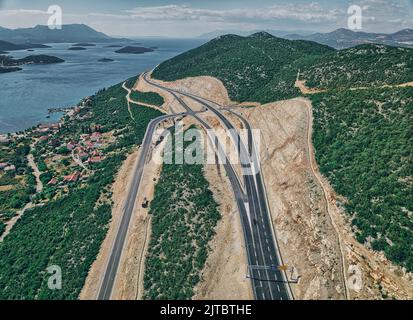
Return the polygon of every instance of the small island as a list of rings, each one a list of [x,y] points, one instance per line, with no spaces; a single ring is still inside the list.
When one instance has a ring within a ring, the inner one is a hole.
[[[69,48],[68,49],[68,50],[75,51],[88,50],[86,48],[82,47],[71,47]]]
[[[65,61],[64,60],[54,56],[44,55],[31,55],[21,59],[15,59],[15,61],[19,64],[17,65],[32,64],[49,64],[62,63]]]
[[[108,45],[104,47],[108,48],[118,48],[123,46],[121,45]]]
[[[45,55],[31,55],[21,59],[15,59],[9,56],[4,56],[0,56],[0,62],[1,66],[0,69],[0,73],[6,73],[18,71],[23,70],[19,66],[30,64],[50,64],[61,63],[65,61],[57,57]]]
[[[73,47],[92,47],[96,46],[96,44],[86,43],[76,43],[78,44],[73,44]]]
[[[98,62],[114,62],[114,60],[109,58],[101,58],[103,59],[99,59]]]
[[[22,68],[18,67],[0,67],[0,74],[5,73],[7,73],[19,71],[23,70]]]
[[[125,47],[119,50],[115,51],[116,53],[127,54],[142,54],[148,52],[153,52],[154,50],[154,49],[142,47],[128,46]]]

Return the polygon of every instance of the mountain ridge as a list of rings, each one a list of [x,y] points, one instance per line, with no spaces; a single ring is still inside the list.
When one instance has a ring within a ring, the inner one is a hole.
[[[31,28],[27,28],[9,29],[0,27],[0,40],[11,42],[15,44],[36,43],[62,43],[66,42],[70,43],[85,42],[104,42],[125,41],[129,39],[117,38],[113,38],[84,24],[68,24],[62,26],[62,29],[51,29],[47,26],[41,25],[37,25]]]
[[[302,40],[313,41],[327,45],[328,45],[337,49],[344,49],[362,44],[371,43],[383,44],[387,45],[398,46],[413,47],[413,29],[403,29],[396,32],[388,34],[384,33],[371,33],[360,31],[356,32],[345,28],[340,28],[331,32],[325,33],[315,33],[311,35],[304,36],[295,34],[286,35],[285,38],[292,40]]]
[[[343,49],[362,44],[369,43],[375,43],[396,46],[413,47],[413,29],[409,28],[403,29],[393,33],[372,33],[361,31],[354,31],[344,28],[339,28],[330,32],[311,32],[302,30],[290,31],[272,30],[268,29],[262,30],[240,31],[232,30],[218,30],[200,35],[199,38],[212,39],[227,34],[233,34],[241,36],[247,36],[258,33],[263,32],[273,35],[273,36],[290,40],[302,40],[313,41],[330,46],[336,49]]]
[[[187,77],[204,76],[214,76],[224,83],[232,100],[241,102],[248,101],[255,101],[264,103],[296,97],[301,95],[295,85],[299,73],[300,80],[304,80],[310,88],[325,90],[339,90],[357,87],[364,87],[396,85],[412,81],[413,67],[413,49],[390,46],[382,44],[363,44],[350,48],[339,50],[318,43],[305,40],[289,40],[275,37],[267,33],[260,32],[246,37],[235,35],[226,35],[220,36],[197,48],[189,51],[162,63],[154,70],[153,76],[161,80],[173,81]]]

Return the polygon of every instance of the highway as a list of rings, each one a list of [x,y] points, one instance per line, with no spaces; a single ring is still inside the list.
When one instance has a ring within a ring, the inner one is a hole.
[[[121,220],[113,246],[111,250],[110,256],[106,266],[103,279],[97,297],[98,300],[109,300],[111,296],[123,249],[131,218],[133,213],[138,192],[145,164],[151,149],[153,135],[157,126],[162,122],[168,119],[179,116],[186,115],[184,114],[177,114],[173,115],[167,115],[159,117],[151,121],[149,124],[142,143],[139,158],[134,169],[134,174],[132,180],[124,206]]]
[[[181,95],[196,101],[215,114],[220,120],[223,126],[231,132],[233,142],[238,149],[243,173],[244,191],[237,179],[233,177],[231,164],[224,165],[231,183],[241,218],[249,267],[249,277],[251,281],[255,298],[261,300],[286,300],[293,299],[285,272],[277,268],[283,264],[270,217],[269,209],[263,179],[258,165],[259,161],[253,151],[253,147],[249,146],[248,151],[232,124],[220,111],[222,107],[211,101],[192,94],[164,87],[148,79],[147,72],[143,78],[149,84],[170,92],[191,115],[191,108],[178,96]],[[244,117],[237,114],[241,119],[249,132],[248,140],[252,141],[251,127]],[[210,128],[209,124],[205,125],[205,121],[196,116],[204,127]]]

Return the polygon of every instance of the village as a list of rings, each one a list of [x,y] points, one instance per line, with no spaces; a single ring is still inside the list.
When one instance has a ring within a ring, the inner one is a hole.
[[[107,157],[111,153],[106,150],[117,141],[112,132],[106,132],[104,127],[99,124],[91,124],[91,116],[86,107],[90,105],[90,98],[85,98],[77,107],[67,110],[64,117],[57,123],[45,123],[18,133],[0,135],[0,232],[0,236],[11,219],[16,216],[28,206],[44,205],[50,200],[58,198],[68,193],[75,188],[82,188],[87,184],[87,180]]]
[[[90,115],[81,113],[82,108],[75,108],[69,112],[59,124],[43,124],[38,126],[33,132],[32,152],[40,174],[40,181],[46,194],[54,194],[57,189],[62,189],[64,192],[68,190],[68,186],[72,186],[77,184],[81,185],[81,182],[92,175],[94,170],[94,166],[99,165],[106,157],[105,150],[111,145],[117,141],[111,132],[104,132],[104,128],[100,124],[95,124],[91,126],[80,127],[80,130],[73,130],[72,126],[66,126],[66,122],[74,120],[80,125],[84,119]]]

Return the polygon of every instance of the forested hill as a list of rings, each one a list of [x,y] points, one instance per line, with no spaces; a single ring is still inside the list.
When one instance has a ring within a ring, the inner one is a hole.
[[[298,71],[301,71],[300,79],[305,80],[309,87],[324,89],[338,89],[360,87],[369,87],[399,84],[413,80],[413,49],[391,47],[383,45],[371,44],[362,45],[352,48],[339,51],[317,43],[308,41],[294,41],[277,38],[267,33],[262,32],[246,37],[230,35],[221,36],[200,47],[182,54],[163,63],[154,70],[153,77],[160,79],[170,81],[192,76],[208,75],[213,76],[221,80],[227,88],[231,98],[236,101],[257,101],[263,103],[295,97],[301,95],[294,86]]]
[[[235,35],[227,35],[219,37],[195,49],[191,50],[163,63],[154,71],[153,77],[170,81],[192,76],[207,75],[213,76],[223,81],[232,99],[238,101],[255,100],[259,101],[268,100],[277,100],[294,96],[298,94],[294,86],[296,71],[290,71],[285,68],[299,59],[316,57],[336,51],[332,48],[312,42],[304,41],[293,41],[277,38],[265,32],[260,32],[247,37],[243,37]],[[263,94],[260,89],[274,80],[282,89],[275,92]],[[289,85],[285,86],[282,81],[289,80]]]
[[[413,273],[412,138],[412,128],[413,88],[397,88],[392,86],[413,81],[413,49],[391,47],[379,44],[367,44],[339,51],[311,42],[282,40],[261,32],[249,37],[230,35],[220,37],[202,46],[163,63],[154,71],[153,76],[165,80],[175,80],[190,76],[211,75],[222,80],[234,101],[256,101],[264,103],[303,95],[294,87],[297,74],[300,69],[300,80],[305,80],[308,87],[327,90],[310,96],[313,104],[314,126],[313,141],[320,170],[328,179],[338,194],[342,196],[341,204],[347,213],[357,240],[377,251],[383,251],[388,259]]]
[[[310,87],[324,89],[333,89],[363,87],[371,87],[387,85],[395,85],[413,81],[413,49],[405,48],[398,48],[389,46],[373,44],[367,44],[348,49],[335,52],[319,58],[310,65],[303,66],[302,78],[308,81],[305,83]]]

